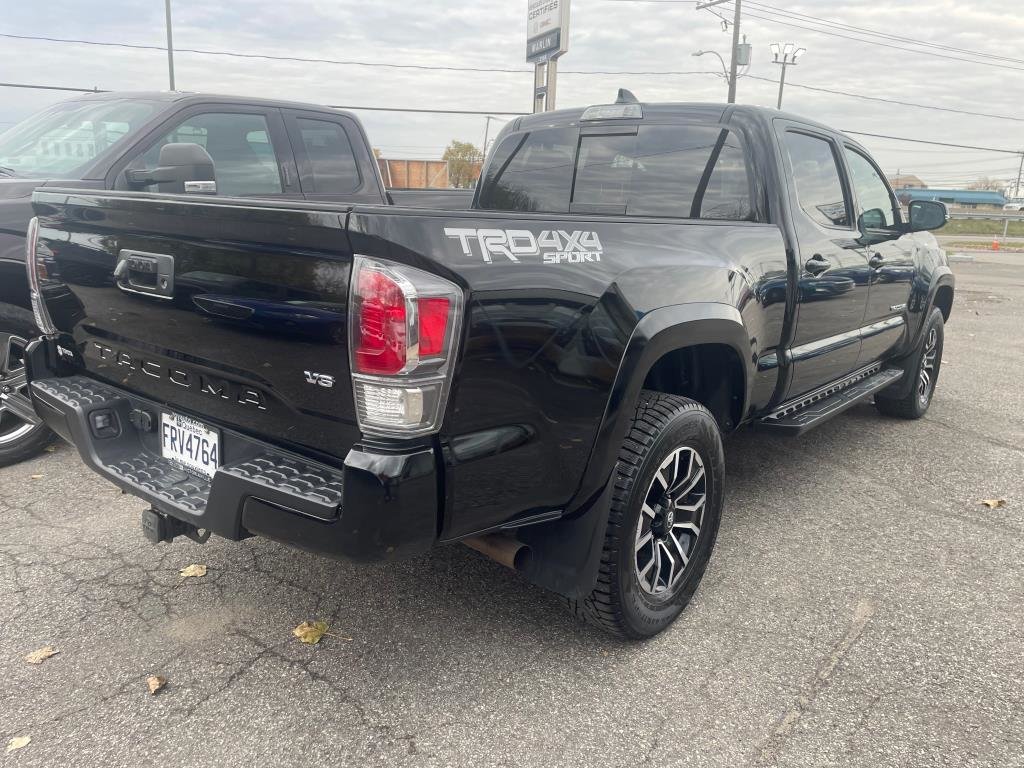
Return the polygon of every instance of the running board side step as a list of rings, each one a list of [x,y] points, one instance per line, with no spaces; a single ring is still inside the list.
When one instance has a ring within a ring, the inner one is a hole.
[[[884,367],[878,362],[837,381],[783,404],[767,415],[753,422],[758,429],[788,436],[795,436],[821,424],[881,390],[899,381],[905,375],[902,368]]]

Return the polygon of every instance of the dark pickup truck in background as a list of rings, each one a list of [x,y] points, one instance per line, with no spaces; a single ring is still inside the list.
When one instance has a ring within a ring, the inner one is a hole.
[[[45,335],[27,349],[31,402],[44,422],[76,445],[86,465],[152,505],[142,521],[151,539],[264,536],[319,552],[362,560],[409,556],[445,542],[464,541],[566,597],[580,615],[627,638],[653,635],[677,617],[698,585],[714,544],[725,494],[722,437],[744,425],[795,435],[868,398],[884,413],[917,419],[929,408],[941,362],[943,326],[952,309],[953,276],[930,230],[947,221],[942,203],[913,202],[906,219],[878,167],[858,143],[824,126],[771,109],[704,104],[639,104],[624,94],[616,104],[518,118],[504,129],[488,158],[472,209],[460,212],[112,191],[40,190],[28,247],[37,321]]]
[[[3,388],[14,391],[20,380],[20,360],[25,341],[34,334],[24,267],[25,233],[31,216],[31,194],[35,188],[53,186],[103,190],[151,189],[155,186],[131,182],[127,172],[156,167],[162,146],[174,142],[200,143],[215,162],[219,194],[270,199],[425,206],[435,208],[468,208],[473,190],[385,190],[374,155],[360,121],[350,113],[311,104],[230,96],[168,92],[88,94],[51,106],[0,135],[0,466],[32,455],[46,443],[48,431],[8,405]]]

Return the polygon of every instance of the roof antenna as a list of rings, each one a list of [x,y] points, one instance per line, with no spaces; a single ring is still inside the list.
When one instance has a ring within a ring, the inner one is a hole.
[[[620,87],[615,104],[637,104],[639,102],[635,95],[627,89],[621,88]]]

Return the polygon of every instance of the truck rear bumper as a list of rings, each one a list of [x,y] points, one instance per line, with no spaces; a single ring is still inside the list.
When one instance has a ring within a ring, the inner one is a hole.
[[[312,551],[363,561],[395,558],[425,551],[435,544],[439,528],[437,463],[434,450],[426,446],[406,453],[377,453],[357,447],[349,452],[341,469],[301,457],[231,430],[220,429],[222,463],[212,478],[187,472],[161,455],[159,430],[161,405],[83,376],[33,379],[30,389],[35,410],[52,429],[76,446],[85,464],[121,488],[151,504],[160,513],[235,541],[259,534]]]

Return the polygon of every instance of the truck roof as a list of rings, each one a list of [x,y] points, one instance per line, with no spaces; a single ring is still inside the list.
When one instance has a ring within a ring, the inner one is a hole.
[[[805,117],[767,107],[748,105],[736,105],[702,102],[662,102],[656,103],[640,102],[643,113],[643,120],[669,121],[683,119],[719,122],[731,114],[742,115],[753,121],[768,122],[775,118],[783,118],[835,133],[839,133],[836,129]],[[570,125],[579,121],[587,107],[580,107],[530,115],[519,118],[510,129],[516,131],[542,127],[557,127]]]
[[[343,114],[354,116],[350,112],[320,104],[277,99],[210,93],[171,91],[112,91],[108,92],[86,92],[71,99],[77,101],[100,101],[130,99],[186,105],[194,103],[205,103],[213,101],[220,103],[290,108],[334,114]]]

